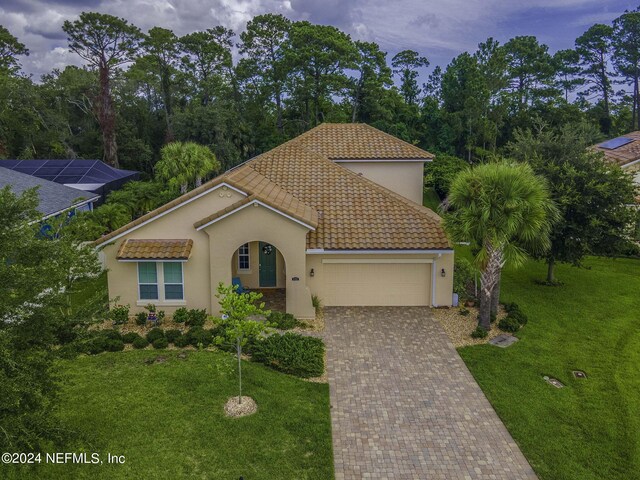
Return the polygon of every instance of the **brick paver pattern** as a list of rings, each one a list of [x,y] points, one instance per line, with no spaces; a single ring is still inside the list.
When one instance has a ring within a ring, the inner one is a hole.
[[[336,480],[373,479],[416,479],[425,480],[448,479],[536,479],[535,474],[452,345],[427,307],[327,307],[325,311],[328,378],[329,376]]]

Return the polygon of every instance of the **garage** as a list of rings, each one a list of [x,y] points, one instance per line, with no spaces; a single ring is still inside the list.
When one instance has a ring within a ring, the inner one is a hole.
[[[324,303],[328,306],[430,306],[431,292],[431,259],[382,259],[377,261],[372,259],[353,260],[323,259],[324,290],[325,294]]]

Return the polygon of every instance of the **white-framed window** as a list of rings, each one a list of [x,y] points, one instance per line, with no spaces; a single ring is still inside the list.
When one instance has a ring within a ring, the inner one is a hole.
[[[156,262],[138,262],[138,273],[139,295],[140,300],[159,300],[158,275]]]
[[[184,300],[184,288],[182,267],[182,263],[178,262],[163,262],[164,290],[164,296],[165,300]]]
[[[153,300],[163,302],[180,301],[184,301],[184,279],[182,266],[182,262],[138,262],[138,280],[139,300]]]
[[[238,270],[250,270],[250,250],[249,243],[241,245],[238,251]]]

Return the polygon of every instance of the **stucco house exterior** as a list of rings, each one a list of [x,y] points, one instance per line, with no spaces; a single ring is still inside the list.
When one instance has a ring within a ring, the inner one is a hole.
[[[246,162],[96,241],[108,269],[109,295],[136,310],[151,302],[170,313],[178,307],[205,308],[213,314],[219,309],[214,295],[219,282],[229,283],[237,276],[247,288],[286,288],[286,310],[300,318],[314,318],[312,295],[317,295],[325,306],[402,305],[448,306],[452,303],[453,250],[442,228],[440,216],[422,205],[423,166],[433,158],[431,154],[365,124],[323,124],[300,136]]]

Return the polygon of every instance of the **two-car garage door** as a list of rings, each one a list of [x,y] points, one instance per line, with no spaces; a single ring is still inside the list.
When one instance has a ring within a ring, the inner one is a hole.
[[[323,273],[325,289],[324,304],[330,306],[430,306],[431,290],[431,263],[427,260],[386,259],[376,262],[369,260],[353,260],[349,261],[324,259],[323,264]]]

